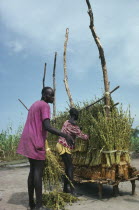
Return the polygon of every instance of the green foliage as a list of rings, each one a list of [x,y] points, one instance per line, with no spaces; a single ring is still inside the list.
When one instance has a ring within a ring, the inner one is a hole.
[[[9,160],[23,159],[23,157],[22,157],[16,153],[16,151],[18,144],[21,134],[22,130],[22,126],[19,126],[19,127],[15,133],[16,134],[13,134],[12,127],[13,126],[9,126],[6,131],[2,131],[0,135],[0,160],[11,161]]]
[[[129,110],[123,112],[122,105],[119,109],[114,107],[111,111],[109,118],[107,118],[105,113],[103,100],[102,102],[95,104],[97,105],[92,106],[88,109],[83,109],[84,106],[85,108],[88,104],[86,101],[83,106],[77,105],[77,107],[80,111],[80,116],[78,122],[80,127],[82,127],[83,132],[89,135],[89,140],[85,141],[78,139],[76,141],[76,147],[73,153],[73,161],[74,165],[80,165],[95,166],[101,164],[106,164],[108,167],[112,164],[118,164],[120,160],[120,156],[124,153],[128,162],[129,160],[129,156],[128,152],[130,149],[131,144],[130,137],[131,139],[132,125],[133,119],[131,118]],[[61,129],[63,124],[65,120],[67,120],[68,112],[66,115],[65,113],[60,115],[56,122],[55,127]],[[58,138],[49,134],[48,140],[51,148],[55,152],[55,146]],[[107,151],[111,154],[104,154],[103,151]],[[112,154],[111,151],[118,151]],[[113,105],[113,101],[111,101],[111,106]]]
[[[70,205],[75,202],[79,200],[79,199],[75,197],[68,193],[59,192],[55,191],[47,193],[45,193],[43,195],[43,204],[47,207],[53,210],[58,210],[62,209],[65,210],[65,206],[68,204],[70,204]]]
[[[139,153],[139,127],[134,128],[136,129],[132,129],[131,143],[131,150],[136,152]]]
[[[132,135],[131,140],[131,150],[136,152],[139,153],[139,137],[133,137]]]

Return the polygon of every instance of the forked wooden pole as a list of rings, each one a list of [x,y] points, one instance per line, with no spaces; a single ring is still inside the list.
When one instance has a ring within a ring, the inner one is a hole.
[[[105,108],[107,118],[109,116],[110,108],[110,99],[109,86],[108,75],[107,71],[106,62],[104,54],[104,51],[100,42],[100,40],[96,33],[94,25],[94,18],[90,2],[88,1],[90,0],[86,0],[86,1],[88,8],[88,12],[90,19],[90,26],[89,26],[92,33],[92,35],[98,48],[99,53],[99,57],[101,61],[102,70],[103,74],[104,83],[105,95]]]

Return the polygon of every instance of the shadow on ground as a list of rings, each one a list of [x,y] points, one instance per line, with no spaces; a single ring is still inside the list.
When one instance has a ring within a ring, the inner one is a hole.
[[[98,185],[94,183],[85,183],[83,184],[77,184],[75,185],[77,193],[79,193],[92,199],[98,200],[99,198],[98,189]],[[103,185],[102,195],[102,199],[110,199],[114,197],[113,194],[113,190],[112,186]],[[131,195],[131,192],[122,192],[124,191],[120,192],[119,196]]]
[[[90,183],[78,184],[76,182],[75,186],[76,190],[77,193],[81,194],[88,199],[91,198],[89,199],[96,201],[94,200],[99,200],[98,189],[98,185],[94,183]],[[19,192],[17,193],[13,193],[9,200],[8,201],[9,204],[20,205],[22,205],[26,207],[28,206],[28,193],[26,192]],[[107,200],[109,200],[113,198],[113,190],[112,186],[103,185],[103,190],[102,199]],[[121,196],[131,195],[131,192],[121,191],[120,193],[120,197]],[[126,201],[130,202],[139,203],[139,201],[135,199],[131,198],[132,199],[123,199]]]
[[[125,201],[134,203],[138,203],[139,205],[139,200],[131,199],[124,199]]]
[[[26,207],[28,206],[28,193],[26,192],[20,192],[18,193],[13,193],[9,200],[8,201],[9,204],[20,205],[22,205]]]

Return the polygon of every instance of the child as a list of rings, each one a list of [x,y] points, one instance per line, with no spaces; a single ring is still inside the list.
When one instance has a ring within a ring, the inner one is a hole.
[[[71,155],[71,150],[75,148],[75,141],[76,137],[78,137],[82,139],[87,140],[88,139],[88,135],[82,133],[82,132],[79,127],[79,126],[76,125],[76,120],[78,120],[78,116],[79,114],[76,108],[71,108],[69,112],[70,114],[70,119],[64,122],[61,132],[65,133],[71,136],[73,139],[74,140],[73,145],[68,145],[65,138],[61,137],[60,137],[56,146],[56,148],[58,152],[62,158],[63,161],[65,166],[65,172],[71,182],[72,184],[73,182],[73,167]],[[64,183],[64,187],[63,192],[75,194],[73,186],[71,185],[66,177],[65,176]],[[68,189],[68,185],[70,184],[70,190]]]

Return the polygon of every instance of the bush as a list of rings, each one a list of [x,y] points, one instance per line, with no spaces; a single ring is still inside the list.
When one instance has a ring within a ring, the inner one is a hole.
[[[12,126],[9,126],[6,131],[2,131],[0,135],[0,160],[8,161],[20,159],[22,159],[24,158],[16,153],[16,152],[19,141],[23,127],[24,126],[19,126],[19,127],[15,133],[16,134],[11,134],[13,133],[12,128]]]
[[[136,152],[139,153],[139,137],[133,137],[132,135],[131,140],[131,150]]]

